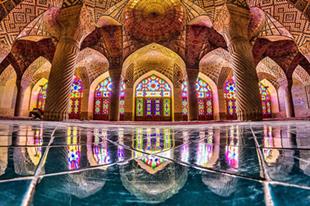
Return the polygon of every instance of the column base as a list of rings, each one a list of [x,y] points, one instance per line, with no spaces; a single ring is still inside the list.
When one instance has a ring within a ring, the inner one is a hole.
[[[243,121],[261,121],[263,118],[262,112],[260,111],[238,111],[237,114],[238,120]]]
[[[66,112],[50,112],[46,111],[44,114],[44,118],[42,119],[49,121],[64,121],[69,119],[69,114]]]

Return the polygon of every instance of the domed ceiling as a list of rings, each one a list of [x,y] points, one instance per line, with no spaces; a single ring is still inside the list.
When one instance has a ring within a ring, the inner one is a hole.
[[[184,27],[185,18],[185,11],[181,3],[177,0],[139,0],[131,0],[128,4],[124,12],[124,19],[125,29],[130,36],[137,40],[148,42],[157,42],[166,41],[175,37],[179,35],[182,31]]]

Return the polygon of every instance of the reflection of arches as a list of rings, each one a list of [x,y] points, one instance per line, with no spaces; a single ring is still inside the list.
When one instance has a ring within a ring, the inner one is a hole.
[[[142,76],[135,82],[134,87],[134,102],[135,120],[169,120],[173,119],[173,113],[174,109],[173,104],[173,84],[168,78],[161,74],[155,71],[150,71]]]
[[[73,82],[71,88],[70,100],[69,109],[69,118],[72,119],[80,119],[81,106],[83,95],[83,90],[84,88],[82,80],[77,76],[74,76]]]
[[[0,78],[0,115],[7,116],[13,116],[14,114],[15,104],[17,91],[16,82],[17,76],[13,67],[9,66],[1,73]]]

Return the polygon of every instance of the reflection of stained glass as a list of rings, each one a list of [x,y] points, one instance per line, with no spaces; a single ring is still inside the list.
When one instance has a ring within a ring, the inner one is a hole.
[[[41,108],[39,109],[44,110],[45,107],[45,103],[47,95],[47,91],[48,83],[47,83],[43,85],[42,85],[40,90],[38,94],[37,101],[37,108]]]
[[[71,170],[79,169],[80,168],[81,150],[81,146],[78,144],[80,143],[79,140],[78,131],[76,127],[71,128],[70,126],[67,131],[67,153],[68,169]]]
[[[74,119],[78,119],[80,118],[81,102],[83,95],[83,86],[82,81],[79,77],[75,76],[74,77],[73,82],[71,88],[71,93],[69,111],[69,118]]]
[[[224,96],[226,103],[227,119],[235,119],[237,118],[236,107],[236,94],[235,83],[233,79],[228,79],[224,84]]]
[[[94,134],[93,152],[94,158],[95,159],[97,164],[102,164],[104,165],[110,163],[110,156],[108,151],[107,136],[107,130],[102,129],[100,134],[99,129],[95,129]]]
[[[271,98],[270,94],[268,90],[268,87],[266,86],[261,82],[260,81],[259,86],[261,96],[262,110],[263,116],[266,118],[270,118],[272,117],[271,102]]]
[[[163,129],[155,128],[157,129],[147,128],[148,129],[137,128],[135,134],[135,139],[133,147],[137,150],[132,152],[136,160],[141,167],[150,173],[153,174],[157,172],[162,169],[169,162],[163,157],[171,158],[172,152],[171,150],[174,146],[172,139],[172,134],[170,129]],[[160,155],[162,157],[159,157],[159,153]],[[146,136],[143,135],[146,134]]]
[[[124,145],[124,129],[120,128],[118,132],[118,152],[117,150],[118,161],[122,162],[123,161],[125,160],[125,148],[121,145]]]
[[[238,129],[238,127],[231,126],[229,130],[227,130],[227,143],[225,149],[225,159],[228,166],[233,169],[238,169],[239,165],[239,136],[237,131]]]
[[[160,78],[155,75],[151,75],[151,76],[143,80],[137,85],[136,90],[136,114],[137,120],[170,120],[171,116],[171,89],[168,83],[164,80]]]
[[[213,97],[212,90],[208,83],[203,80],[199,77],[196,83],[196,87],[198,106],[199,119],[202,120],[208,120],[213,119]],[[188,86],[186,81],[185,80],[182,84],[182,109],[183,117],[186,117],[188,114]]]
[[[212,129],[210,132],[207,137],[204,130],[202,130],[199,135],[200,139],[198,146],[197,153],[197,165],[204,167],[213,166],[208,164],[213,154],[213,146],[214,148],[213,139],[213,134]],[[205,142],[206,141],[208,142]]]

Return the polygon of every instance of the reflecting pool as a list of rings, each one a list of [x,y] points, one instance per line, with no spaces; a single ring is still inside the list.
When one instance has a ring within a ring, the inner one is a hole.
[[[310,205],[310,121],[302,121],[217,124],[170,126],[117,126],[94,123],[71,122],[67,123],[20,121],[0,121],[0,205],[41,205],[47,206],[68,205],[146,205],[150,204],[165,205],[278,205],[303,206]]]

